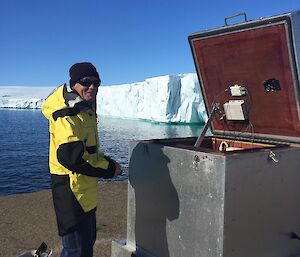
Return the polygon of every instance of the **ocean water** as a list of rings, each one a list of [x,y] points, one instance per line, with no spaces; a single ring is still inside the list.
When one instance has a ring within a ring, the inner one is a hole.
[[[0,195],[6,195],[38,191],[44,189],[50,188],[50,177],[48,165],[49,136],[48,129],[48,122],[39,110],[0,109]],[[121,164],[124,174],[115,180],[122,180],[127,179],[128,171],[128,142],[135,140],[168,138],[198,136],[202,127],[201,125],[179,125],[147,122],[149,121],[131,120],[119,119],[99,116],[99,127],[100,147],[102,152],[116,160]]]

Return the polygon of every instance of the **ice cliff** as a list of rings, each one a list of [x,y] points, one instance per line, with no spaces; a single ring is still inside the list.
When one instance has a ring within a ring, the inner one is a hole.
[[[159,77],[149,78],[142,82],[128,84],[107,86],[100,87],[97,100],[97,110],[98,114],[123,118],[134,119],[142,119],[157,122],[199,123],[204,121],[206,117],[204,105],[200,88],[196,74],[192,73],[187,74],[169,75]],[[43,101],[51,92],[55,88],[37,87],[0,87],[0,108],[36,109],[40,108]]]

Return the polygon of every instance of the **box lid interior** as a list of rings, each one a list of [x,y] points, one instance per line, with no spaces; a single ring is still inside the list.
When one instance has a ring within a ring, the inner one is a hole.
[[[230,30],[225,28],[208,32],[196,33],[190,36],[189,41],[208,114],[212,111],[214,104],[219,104],[220,108],[212,117],[211,128],[213,134],[229,135],[238,138],[267,139],[275,141],[300,142],[299,101],[299,87],[293,41],[293,37],[288,17],[272,22],[268,21],[265,25],[261,20],[257,24],[253,22],[249,25],[242,25],[230,26]],[[236,103],[243,102],[245,118],[240,120],[230,119],[225,109],[229,101]],[[245,95],[233,95],[231,88],[234,84],[236,88],[244,89]]]

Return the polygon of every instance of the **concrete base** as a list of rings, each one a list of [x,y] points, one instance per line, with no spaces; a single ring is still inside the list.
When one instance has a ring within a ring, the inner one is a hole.
[[[127,245],[125,240],[120,240],[122,241],[113,241],[112,244],[111,257],[156,257],[144,249],[139,247],[135,248],[131,247]]]
[[[133,248],[127,246],[125,240],[121,240],[123,241],[112,241],[111,256],[112,257],[136,257],[135,253],[135,249],[131,249]]]

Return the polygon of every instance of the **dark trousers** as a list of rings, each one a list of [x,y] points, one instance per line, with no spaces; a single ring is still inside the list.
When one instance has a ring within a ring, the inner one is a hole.
[[[81,222],[71,229],[70,233],[63,236],[62,237],[63,251],[62,249],[61,257],[93,257],[93,246],[95,242],[96,238],[96,217],[95,212],[90,212]]]

